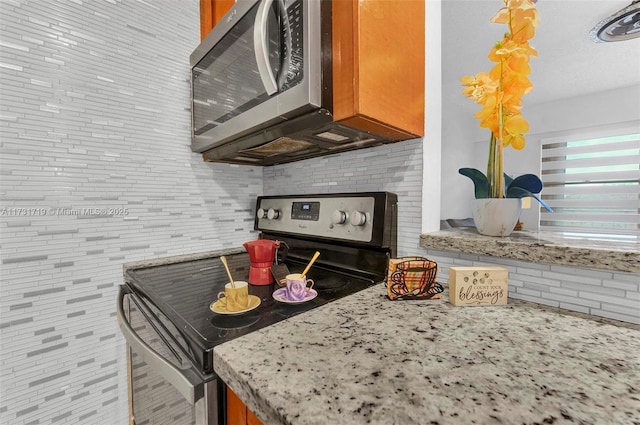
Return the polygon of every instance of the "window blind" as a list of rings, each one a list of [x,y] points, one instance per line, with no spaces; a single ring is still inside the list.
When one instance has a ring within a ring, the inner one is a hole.
[[[622,129],[608,130],[606,135],[595,131],[590,133],[576,134],[542,140],[542,179],[545,186],[541,196],[554,210],[553,214],[541,209],[540,228],[544,230],[594,238],[636,241],[640,240],[640,124]]]

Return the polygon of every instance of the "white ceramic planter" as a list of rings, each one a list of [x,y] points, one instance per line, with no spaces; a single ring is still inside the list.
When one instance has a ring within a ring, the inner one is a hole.
[[[519,218],[521,211],[522,203],[520,198],[487,198],[483,199],[474,199],[472,206],[473,217],[476,228],[480,234],[491,236],[508,236],[513,230]]]

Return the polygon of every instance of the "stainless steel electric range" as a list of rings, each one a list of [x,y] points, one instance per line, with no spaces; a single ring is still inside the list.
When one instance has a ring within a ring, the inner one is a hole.
[[[118,320],[129,347],[129,369],[131,402],[135,423],[154,423],[153,415],[159,415],[175,424],[225,424],[225,387],[214,372],[213,351],[217,345],[351,294],[384,281],[389,258],[395,255],[397,240],[397,195],[386,192],[272,196],[257,197],[254,229],[260,230],[260,238],[281,241],[275,262],[286,266],[291,273],[300,273],[317,250],[321,254],[307,274],[319,295],[306,303],[288,304],[275,301],[272,296],[278,285],[250,285],[250,294],[260,297],[261,303],[255,310],[235,315],[215,314],[209,307],[229,280],[220,259],[216,257],[131,269],[126,272],[124,285],[119,287]],[[235,280],[249,280],[249,255],[239,249],[226,257]],[[183,400],[162,399],[159,394],[167,392],[169,398],[177,397]],[[181,405],[182,400],[187,406],[170,412],[169,407]],[[151,375],[157,375],[158,381],[147,381]]]

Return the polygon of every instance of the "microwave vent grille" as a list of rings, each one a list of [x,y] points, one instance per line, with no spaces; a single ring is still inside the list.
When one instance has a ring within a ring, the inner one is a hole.
[[[273,141],[257,147],[256,148],[246,149],[241,152],[264,157],[270,157],[276,155],[286,154],[303,150],[312,146],[312,143],[302,140],[297,140],[287,137],[281,137]]]

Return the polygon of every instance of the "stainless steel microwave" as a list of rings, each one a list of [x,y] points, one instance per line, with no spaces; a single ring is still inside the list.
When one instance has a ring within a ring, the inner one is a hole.
[[[238,140],[283,122],[305,116],[303,125],[307,127],[331,120],[327,113],[317,112],[322,105],[321,16],[321,2],[317,0],[238,0],[235,4],[191,55],[192,111],[192,151],[203,152],[227,145],[227,150],[235,152],[246,150],[247,162],[260,162],[250,160],[251,150],[265,144],[268,140],[248,142],[237,144]],[[277,149],[265,147],[265,151]]]

